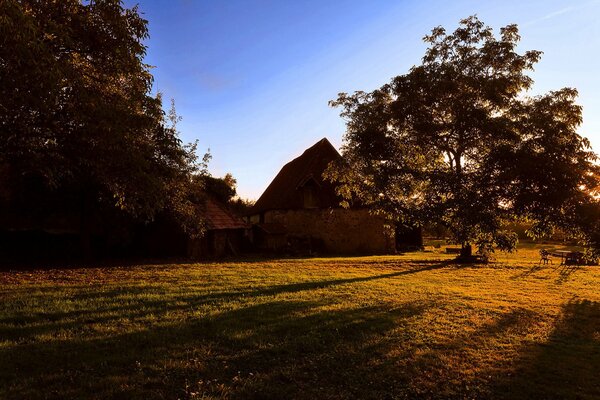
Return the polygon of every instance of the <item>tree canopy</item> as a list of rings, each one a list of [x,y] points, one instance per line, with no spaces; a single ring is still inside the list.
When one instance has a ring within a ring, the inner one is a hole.
[[[231,173],[227,173],[223,178],[219,178],[210,176],[205,177],[204,182],[204,189],[208,194],[213,196],[219,201],[224,204],[229,203],[237,194],[237,182]]]
[[[461,21],[459,27],[451,34],[439,26],[423,39],[429,45],[421,63],[373,92],[341,93],[331,104],[340,108],[347,124],[343,148],[344,161],[330,167],[326,175],[339,183],[338,190],[347,202],[358,200],[389,217],[406,224],[440,223],[448,228],[456,241],[469,253],[471,244],[478,244],[481,249],[491,249],[493,245],[506,250],[514,248],[517,236],[503,229],[505,221],[525,219],[533,223],[531,234],[542,235],[557,227],[577,228],[577,209],[595,202],[593,197],[599,182],[595,155],[588,140],[576,132],[582,121],[582,107],[576,104],[577,91],[570,87],[537,96],[526,95],[534,82],[528,74],[543,54],[539,51],[518,52],[519,33],[516,24],[501,28],[498,36],[474,15]]]
[[[196,159],[195,146],[184,146],[178,136],[174,109],[168,115],[163,111],[161,97],[151,95],[153,79],[150,66],[144,63],[148,33],[147,21],[140,16],[137,7],[125,8],[121,0],[67,0],[55,1],[5,0],[0,3],[0,155],[0,168],[3,173],[2,197],[7,204],[26,211],[39,206],[47,196],[34,196],[35,193],[58,194],[62,204],[77,205],[84,217],[92,209],[117,210],[140,220],[149,220],[158,212],[169,209],[188,230],[198,226],[198,216],[185,190],[192,174],[201,173],[203,164]]]
[[[184,145],[179,138],[177,127],[178,118],[173,105],[170,112],[164,112],[161,96],[151,94],[153,79],[150,66],[143,61],[147,51],[143,40],[148,38],[148,22],[141,17],[137,7],[126,8],[121,0],[41,0],[2,0],[0,6],[0,219],[6,229],[8,219],[20,229],[52,229],[58,219],[79,230],[84,254],[88,254],[91,230],[107,232],[154,219],[157,214],[165,215],[190,235],[202,234],[202,212],[197,203],[197,189],[190,184],[194,175],[205,175],[208,157],[198,161],[195,145]]]

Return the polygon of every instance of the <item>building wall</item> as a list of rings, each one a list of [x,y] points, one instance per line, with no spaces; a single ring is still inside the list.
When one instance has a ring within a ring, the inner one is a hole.
[[[285,234],[268,234],[263,232],[259,232],[255,237],[255,248],[260,251],[274,252],[278,252],[286,250],[287,239]]]
[[[189,239],[187,243],[187,254],[189,258],[221,257],[230,254],[237,255],[241,253],[243,249],[244,233],[244,229],[224,229],[220,230],[208,230],[203,237],[194,239]]]
[[[387,254],[395,252],[395,242],[394,233],[386,229],[384,218],[368,214],[368,210],[358,209],[303,209],[299,210],[277,210],[265,212],[264,223],[279,223],[285,226],[289,236],[309,236],[322,241],[326,251],[330,253],[353,254]]]

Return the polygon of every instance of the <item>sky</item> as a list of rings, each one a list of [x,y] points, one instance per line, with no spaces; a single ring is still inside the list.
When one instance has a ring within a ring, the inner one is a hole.
[[[336,0],[126,0],[126,6],[139,5],[139,10],[149,22],[150,35],[146,62],[153,66],[154,91],[160,91],[166,100],[174,98],[177,111],[183,119],[178,127],[184,142],[198,141],[200,151],[209,149],[212,156],[209,168],[214,177],[232,173],[238,183],[238,193],[242,198],[257,199],[284,164],[325,136],[338,148],[342,144],[345,127],[338,110],[327,105],[339,92],[372,91],[420,62],[426,48],[421,39],[439,24],[452,32],[461,19],[474,14],[496,31],[510,23],[518,24],[522,38],[519,50],[542,50],[544,54],[531,75],[536,82],[529,94],[534,95],[566,87],[579,89],[584,121],[578,133],[590,139],[594,150],[600,151],[600,0],[563,1],[463,0],[448,1]]]

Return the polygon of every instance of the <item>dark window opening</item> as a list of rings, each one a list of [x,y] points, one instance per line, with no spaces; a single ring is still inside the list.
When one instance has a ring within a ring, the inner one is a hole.
[[[304,208],[318,208],[319,206],[318,191],[316,186],[313,182],[309,182],[302,188],[303,192],[304,203]]]

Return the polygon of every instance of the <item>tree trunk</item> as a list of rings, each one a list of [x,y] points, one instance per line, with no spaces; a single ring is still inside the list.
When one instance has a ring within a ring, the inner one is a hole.
[[[460,258],[463,259],[470,259],[472,256],[472,245],[469,243],[463,243],[462,246],[460,254]]]
[[[81,257],[85,260],[91,259],[92,253],[91,243],[90,208],[90,197],[85,189],[81,199],[80,222],[80,245]]]

